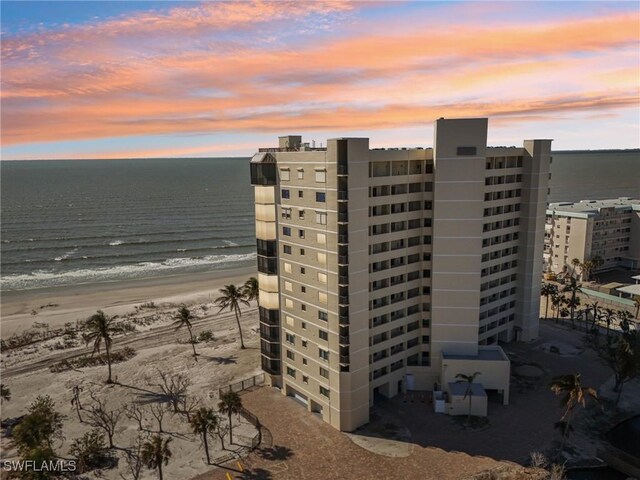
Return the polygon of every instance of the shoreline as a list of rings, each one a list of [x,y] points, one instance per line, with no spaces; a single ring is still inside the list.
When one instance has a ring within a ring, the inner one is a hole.
[[[219,288],[231,283],[238,285],[244,283],[250,276],[257,276],[257,267],[242,267],[203,272],[180,274],[115,281],[89,283],[2,292],[0,300],[0,335],[3,339],[31,328],[34,322],[46,322],[52,327],[60,327],[67,323],[86,318],[99,310],[103,310],[109,315],[120,315],[133,310],[135,306],[147,302],[153,302],[157,304],[191,304],[211,300]]]

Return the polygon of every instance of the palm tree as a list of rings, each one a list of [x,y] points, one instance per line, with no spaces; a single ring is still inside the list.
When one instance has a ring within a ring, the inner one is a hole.
[[[10,401],[11,399],[11,393],[9,387],[4,384],[0,384],[0,402],[5,401]]]
[[[244,296],[247,301],[258,300],[259,298],[259,286],[258,279],[254,277],[250,277],[243,285],[242,289]]]
[[[167,465],[172,454],[169,448],[169,444],[172,440],[171,438],[163,440],[162,436],[156,435],[143,444],[141,453],[142,461],[147,468],[152,469],[157,469],[159,480],[163,480],[162,465]]]
[[[197,355],[195,347],[195,343],[192,331],[192,326],[191,322],[194,318],[189,309],[185,305],[181,305],[178,311],[178,315],[177,320],[172,324],[176,326],[175,330],[178,330],[185,325],[188,330],[190,338],[190,342],[192,346],[193,350],[193,356],[197,359]]]
[[[103,311],[99,310],[87,320],[86,326],[89,332],[84,336],[87,343],[93,342],[93,348],[92,355],[100,351],[101,346],[104,342],[108,367],[108,378],[106,383],[113,383],[112,379],[111,358],[111,348],[113,343],[112,336],[113,335],[122,331],[120,327],[115,324],[115,319],[106,316]]]
[[[214,410],[204,407],[202,407],[194,413],[189,422],[194,433],[201,435],[204,448],[206,455],[207,464],[211,464],[208,446],[208,437],[213,434],[218,426],[219,419]]]
[[[553,293],[551,300],[552,305],[555,312],[554,316],[556,320],[556,323],[558,323],[559,315],[561,306],[564,304],[565,300],[564,296],[560,293],[558,292],[554,294]]]
[[[571,260],[571,264],[573,268],[573,274],[575,274],[577,268],[581,268],[582,270],[582,262],[577,258],[575,258]]]
[[[556,285],[549,283],[543,282],[541,289],[541,295],[545,297],[545,321],[548,317],[549,299],[552,295],[557,294],[558,290]]]
[[[230,443],[233,443],[232,438],[232,419],[231,421],[232,414],[239,414],[242,410],[242,402],[240,396],[235,392],[230,390],[225,392],[220,396],[220,400],[218,404],[218,409],[220,413],[227,414],[229,423],[230,439]]]
[[[574,409],[577,405],[582,405],[583,409],[586,405],[587,398],[593,398],[597,403],[598,399],[596,390],[590,387],[583,387],[581,384],[581,374],[572,374],[555,377],[550,386],[551,390],[557,395],[564,395],[561,401],[561,406],[565,408],[565,412],[561,418],[562,430],[562,440],[559,451],[563,450],[564,444],[571,427],[571,420]]]
[[[249,303],[245,298],[242,289],[238,288],[234,285],[226,285],[224,288],[219,290],[222,295],[215,300],[215,302],[220,308],[219,312],[227,309],[234,312],[235,314],[240,336],[241,349],[245,349],[240,321],[241,312],[240,303],[250,307]]]
[[[604,317],[606,323],[607,337],[608,342],[610,339],[610,328],[616,313],[613,309],[609,308],[605,308],[604,311],[605,312]]]
[[[572,328],[576,329],[575,328],[574,317],[575,312],[575,308],[579,305],[580,301],[576,294],[581,291],[582,285],[573,277],[571,277],[569,285],[565,285],[562,291],[565,292],[569,292],[571,296],[569,300],[568,305],[570,308],[570,315],[572,324]]]
[[[455,378],[459,379],[458,382],[466,382],[466,387],[465,394],[464,398],[469,398],[469,404],[467,420],[467,425],[469,425],[471,417],[472,397],[472,385],[476,377],[482,373],[476,372],[471,375],[459,374],[456,375]]]
[[[592,322],[591,329],[587,328],[586,325],[587,318],[585,318],[585,327],[587,330],[587,333],[595,328],[599,317],[600,315],[600,310],[598,306],[598,302],[596,301],[590,304],[586,304],[587,311],[590,309],[594,310],[593,311],[593,318]]]

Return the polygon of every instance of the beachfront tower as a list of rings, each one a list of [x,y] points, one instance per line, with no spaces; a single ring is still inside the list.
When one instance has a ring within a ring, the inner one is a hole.
[[[551,140],[527,140],[522,147],[487,147],[487,118],[473,119],[439,119],[435,123],[433,148],[370,149],[368,138],[339,138],[327,140],[326,148],[312,148],[298,136],[280,137],[278,148],[261,148],[251,161],[251,180],[255,188],[256,226],[260,295],[261,364],[271,383],[340,430],[350,431],[368,422],[370,407],[378,396],[391,397],[408,390],[438,390],[453,394],[450,387],[456,374],[482,372],[477,378],[481,390],[496,390],[503,403],[508,404],[509,360],[497,343],[532,340],[538,336],[539,304]]]

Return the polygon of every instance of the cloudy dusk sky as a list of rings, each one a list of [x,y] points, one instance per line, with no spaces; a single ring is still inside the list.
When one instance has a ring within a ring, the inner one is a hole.
[[[554,138],[554,149],[631,148],[640,147],[640,3],[636,2],[133,2],[2,2],[2,159],[159,157],[251,155],[260,146],[276,146],[278,134],[302,134],[305,140],[319,143],[336,136],[369,136],[372,147],[432,145],[432,120],[441,117],[489,116],[491,145],[520,145],[523,138]]]

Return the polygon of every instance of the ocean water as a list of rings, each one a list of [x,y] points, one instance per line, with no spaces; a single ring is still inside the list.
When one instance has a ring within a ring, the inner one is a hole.
[[[3,291],[181,273],[255,265],[255,235],[253,197],[247,158],[211,159],[75,160],[2,162],[1,173],[1,263],[2,273],[1,286]]]
[[[3,291],[195,272],[255,265],[255,238],[253,192],[249,177],[248,158],[213,158],[209,159],[73,160],[1,162],[1,287]],[[640,151],[617,152],[554,152],[550,201],[571,201],[625,196],[640,197]]]

